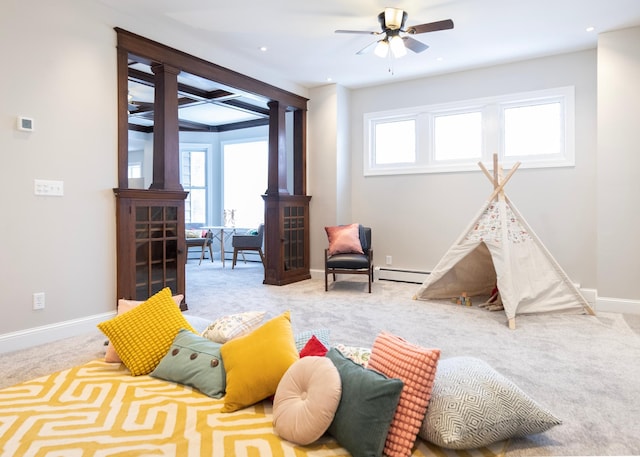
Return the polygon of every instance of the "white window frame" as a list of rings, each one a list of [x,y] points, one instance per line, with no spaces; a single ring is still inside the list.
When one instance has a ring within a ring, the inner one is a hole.
[[[443,160],[435,161],[435,139],[434,130],[436,117],[444,115],[482,112],[482,156],[480,160],[491,167],[493,153],[498,154],[500,162],[505,168],[510,168],[517,162],[521,163],[520,168],[570,167],[575,165],[575,90],[573,86],[565,86],[556,88],[459,101],[455,102],[364,114],[363,172],[365,176],[470,171],[478,171],[477,160],[473,159]],[[562,113],[563,148],[560,154],[545,154],[516,157],[505,157],[504,110],[513,107],[537,105],[560,102]],[[390,164],[375,164],[375,125],[382,123],[408,119],[416,119],[416,161],[412,163]]]
[[[182,185],[183,177],[182,171],[183,169],[183,153],[188,152],[204,152],[205,156],[205,186],[186,186],[183,184],[185,191],[190,191],[190,189],[204,189],[205,193],[205,219],[204,224],[207,225],[210,218],[210,209],[211,205],[210,200],[210,196],[211,192],[209,187],[210,179],[209,173],[212,148],[210,144],[192,143],[179,143],[179,158],[180,180]],[[185,217],[188,209],[185,202]],[[186,224],[194,223],[192,220]]]

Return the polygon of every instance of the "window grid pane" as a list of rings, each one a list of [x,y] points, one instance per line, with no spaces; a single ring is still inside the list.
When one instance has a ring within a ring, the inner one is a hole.
[[[185,202],[185,223],[190,224],[198,224],[202,225],[206,224],[207,218],[206,210],[207,206],[206,177],[206,151],[202,150],[188,151],[186,150],[182,152],[181,171],[181,182],[185,191],[189,192]]]
[[[415,120],[409,120],[388,122],[380,122],[375,124],[375,164],[406,163],[414,163],[416,160],[416,135]]]
[[[436,161],[448,161],[464,159],[472,159],[477,160],[482,157],[482,112],[472,112],[457,114],[442,115],[434,117],[434,156]]]
[[[557,155],[561,153],[562,145],[562,108],[559,102],[509,108],[504,109],[504,153],[506,157],[522,157],[540,155]]]

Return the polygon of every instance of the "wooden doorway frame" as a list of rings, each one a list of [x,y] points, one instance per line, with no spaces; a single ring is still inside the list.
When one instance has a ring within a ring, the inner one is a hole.
[[[115,28],[117,36],[118,129],[118,186],[114,191],[116,197],[128,189],[128,99],[129,57],[153,67],[157,83],[156,100],[159,121],[154,127],[153,180],[149,192],[181,192],[179,164],[179,127],[177,121],[177,106],[171,99],[175,93],[177,75],[182,71],[267,99],[269,108],[268,175],[268,186],[263,197],[265,201],[265,284],[281,285],[310,278],[309,265],[309,201],[311,197],[306,195],[306,115],[308,99],[119,28]],[[292,194],[287,188],[287,148],[286,141],[288,133],[292,139],[293,169]],[[304,217],[295,218],[296,230],[291,231],[290,222],[291,208]],[[287,131],[286,113],[293,113],[292,132]],[[118,258],[125,256],[126,243],[118,243]],[[121,237],[136,236],[125,232],[123,227],[117,226]],[[180,245],[184,244],[184,234],[180,233]],[[144,189],[133,194],[145,194]],[[118,274],[118,288],[121,289],[120,278]],[[183,213],[181,225],[185,226]]]

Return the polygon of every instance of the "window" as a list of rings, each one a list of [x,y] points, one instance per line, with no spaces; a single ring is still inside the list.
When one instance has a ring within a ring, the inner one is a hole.
[[[140,162],[129,162],[128,165],[128,178],[141,178],[142,176],[142,163]]]
[[[180,161],[181,171],[181,183],[185,191],[189,192],[185,202],[185,224],[189,224],[206,225],[207,219],[207,183],[206,174],[207,154],[208,150],[206,146],[190,145],[181,145]]]
[[[434,143],[434,162],[443,162],[459,160],[478,160],[482,158],[482,112],[464,112],[466,113],[435,115],[433,119],[434,123],[433,131]],[[460,132],[466,132],[462,136]]]
[[[574,140],[574,91],[573,86],[553,89],[472,100],[377,113],[364,114],[364,175],[373,175],[477,170],[477,161],[491,162],[492,154],[497,153],[502,164],[508,167],[519,161],[522,167],[555,167],[575,165]]]
[[[560,102],[552,102],[543,104],[509,107],[505,107],[503,112],[504,120],[504,154],[508,157],[530,157],[538,155],[549,156],[562,154],[563,145],[562,118],[562,106]]]
[[[401,120],[387,122],[382,122],[374,124],[375,134],[375,164],[381,164],[404,163],[414,163],[416,158],[415,125],[415,119]]]
[[[232,211],[235,227],[254,228],[264,221],[264,202],[262,195],[266,192],[268,175],[268,144],[266,139],[245,142],[223,143],[223,149],[224,211],[229,215]]]

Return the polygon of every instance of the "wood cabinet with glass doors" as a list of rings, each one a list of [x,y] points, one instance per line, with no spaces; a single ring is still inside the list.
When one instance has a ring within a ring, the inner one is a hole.
[[[184,238],[184,203],[187,193],[182,191],[113,189],[117,198],[118,238],[118,298],[145,300],[165,287],[169,287],[173,294],[185,294],[185,271],[183,267],[185,261]]]

